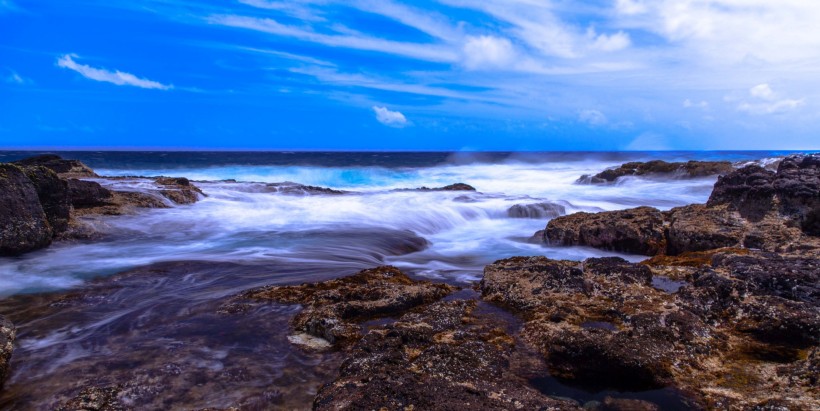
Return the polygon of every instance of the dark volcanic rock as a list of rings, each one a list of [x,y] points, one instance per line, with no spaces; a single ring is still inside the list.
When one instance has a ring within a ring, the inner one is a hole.
[[[353,346],[349,358],[343,363],[338,379],[320,389],[314,402],[314,410],[360,409],[419,410],[490,409],[496,410],[539,409],[570,410],[580,409],[576,402],[550,398],[527,386],[524,380],[509,373],[510,355],[514,340],[500,329],[482,324],[472,313],[477,302],[460,300],[432,304],[419,311],[406,314],[395,323],[371,331]]]
[[[641,176],[671,174],[675,176],[693,178],[730,173],[733,169],[732,163],[725,161],[714,162],[708,161],[690,161],[683,163],[670,163],[660,160],[645,162],[632,162],[626,163],[617,168],[606,170],[593,176],[583,176],[577,181],[580,183],[595,183],[614,182],[618,177],[629,176]]]
[[[51,243],[53,232],[39,199],[37,189],[21,168],[11,164],[0,164],[0,255],[16,255],[45,247]]]
[[[13,324],[0,314],[0,389],[2,389],[4,383],[9,374],[9,362],[13,353],[16,330]]]
[[[507,210],[507,215],[512,218],[522,218],[543,219],[554,218],[566,214],[566,209],[563,205],[552,203],[535,203],[533,204],[518,204],[514,205]]]
[[[125,411],[133,408],[124,406],[118,397],[122,388],[114,386],[112,387],[89,387],[84,389],[73,398],[58,406],[56,411]]]
[[[746,222],[738,216],[723,209],[708,208],[702,205],[695,204],[687,206],[674,208],[665,214],[669,223],[667,233],[668,243],[667,254],[674,255],[690,252],[709,250],[720,248],[742,246],[746,231]]]
[[[332,344],[347,344],[359,338],[361,330],[357,323],[374,318],[397,315],[414,307],[436,301],[453,292],[455,288],[447,285],[412,280],[395,267],[384,266],[362,271],[354,275],[320,283],[310,283],[297,286],[274,286],[250,291],[244,294],[244,298],[270,300],[285,304],[301,304],[305,308],[292,320],[292,325],[297,334],[292,341],[299,342],[318,343],[298,334],[320,338]]]
[[[521,337],[544,355],[552,375],[584,385],[598,388],[643,389],[665,386],[673,381],[674,363],[709,349],[710,332],[697,316],[684,310],[664,309],[673,297],[651,287],[651,273],[647,267],[629,263],[619,258],[589,259],[581,265],[574,262],[550,260],[544,257],[513,257],[487,266],[480,287],[485,300],[513,309],[526,320]]]
[[[180,178],[160,177],[155,180],[156,183],[162,187],[160,194],[166,198],[177,204],[183,205],[192,204],[198,201],[201,195],[205,195],[199,188],[194,185],[186,178]]]
[[[581,245],[621,252],[649,255],[663,253],[666,249],[666,239],[664,233],[664,225],[662,213],[656,209],[649,207],[640,207],[626,210],[596,213],[588,213],[582,212],[560,217],[553,219],[548,223],[545,233],[545,241],[550,244],[563,245]]]
[[[55,236],[56,235],[63,232],[67,229],[70,217],[70,211],[71,205],[69,197],[68,185],[65,180],[60,179],[56,173],[46,167],[38,166],[23,167],[23,170],[34,186],[37,192],[39,200]]]
[[[42,166],[52,170],[62,178],[86,178],[97,177],[97,174],[87,166],[78,160],[66,160],[56,155],[41,155],[20,160],[14,163],[24,166]]]
[[[772,208],[775,191],[772,184],[775,178],[775,173],[755,165],[749,165],[730,174],[720,177],[716,183],[707,203],[708,208],[724,204],[729,205],[730,209],[738,211],[744,218],[754,221],[759,221]]]
[[[780,201],[780,213],[787,216],[791,216],[798,225],[802,226],[805,232],[811,235],[818,235],[817,219],[820,208],[820,153],[803,157],[795,156],[784,159],[779,165],[773,185],[776,194]]]
[[[76,208],[85,208],[103,206],[111,204],[113,196],[112,192],[95,182],[75,179],[69,179],[67,181],[71,205]]]
[[[417,191],[477,191],[474,187],[464,183],[457,183],[441,187],[432,188],[424,187],[420,187],[413,190]]]
[[[278,193],[288,195],[338,195],[345,194],[348,192],[322,187],[304,185],[291,182],[284,182],[280,183],[270,183],[265,185],[265,191]]]

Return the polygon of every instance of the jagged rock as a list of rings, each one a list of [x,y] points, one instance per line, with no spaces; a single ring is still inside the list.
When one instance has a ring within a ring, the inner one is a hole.
[[[56,411],[124,411],[132,408],[123,405],[119,398],[121,387],[115,386],[109,387],[89,387],[84,389],[73,398],[58,406]]]
[[[629,263],[619,258],[590,259],[581,264],[575,262],[550,260],[544,257],[516,257],[495,262],[486,267],[484,277],[480,285],[483,299],[512,309],[526,320],[521,337],[544,355],[552,375],[589,386],[628,389],[645,389],[667,385],[673,381],[673,363],[709,350],[710,332],[697,316],[686,311],[662,308],[672,300],[672,296],[651,288],[651,273],[648,267]]]
[[[40,203],[45,213],[54,235],[64,232],[67,229],[70,217],[70,210],[71,206],[69,195],[68,186],[66,182],[58,177],[58,175],[48,168],[40,166],[30,166],[28,167],[23,167],[23,170],[36,189]]]
[[[52,240],[53,232],[39,199],[36,187],[21,168],[12,164],[0,164],[0,255],[16,255],[48,246]]]
[[[703,205],[696,204],[687,206],[674,208],[665,214],[669,223],[667,234],[668,241],[666,254],[675,255],[684,253],[709,250],[721,248],[742,246],[746,230],[746,222],[741,218],[723,208],[708,208]]]
[[[595,213],[581,212],[553,219],[548,223],[544,236],[545,242],[558,245],[581,245],[621,252],[650,255],[666,252],[666,239],[664,233],[664,225],[662,213],[658,210],[650,207],[639,207],[633,209]]]
[[[3,384],[9,375],[9,364],[13,351],[16,334],[16,330],[13,324],[0,314],[0,389],[2,389]]]
[[[820,235],[817,225],[817,218],[820,208],[820,153],[802,157],[796,156],[788,157],[780,163],[773,183],[773,187],[780,202],[780,214],[791,217],[795,221],[796,225],[801,226],[806,233],[812,235]]]
[[[560,204],[550,203],[535,203],[533,204],[518,204],[514,205],[507,210],[507,215],[512,218],[522,218],[543,219],[554,218],[566,214],[566,207]]]
[[[409,189],[397,190],[400,191],[477,191],[474,187],[464,183],[457,183],[441,187],[431,188],[425,186],[414,189]]]
[[[289,195],[338,195],[345,194],[348,192],[328,188],[306,185],[290,182],[283,182],[281,183],[270,183],[265,185],[265,191]]]
[[[194,185],[186,178],[177,178],[161,177],[154,180],[157,184],[163,187],[160,191],[161,195],[177,204],[183,205],[192,204],[198,201],[200,196],[205,194],[198,188]]]
[[[62,178],[93,178],[98,176],[93,170],[78,160],[66,160],[57,155],[46,154],[32,157],[17,161],[14,163],[24,166],[42,166],[52,170]]]
[[[300,304],[305,308],[291,321],[294,331],[321,338],[333,344],[348,344],[359,338],[361,330],[357,323],[374,318],[397,315],[414,307],[441,299],[455,290],[452,286],[412,280],[395,267],[384,266],[361,271],[354,275],[319,283],[309,283],[296,286],[273,286],[250,291],[244,294],[243,298],[269,300],[285,304]]]
[[[772,208],[775,191],[772,184],[777,174],[756,165],[750,165],[724,176],[719,177],[707,203],[708,208],[724,204],[728,205],[730,210],[737,210],[744,218],[754,221],[759,221]]]
[[[579,183],[594,184],[599,183],[612,182],[621,177],[626,176],[639,176],[672,174],[677,177],[686,177],[690,178],[724,174],[731,172],[733,168],[732,164],[727,161],[689,161],[684,163],[678,162],[671,163],[660,160],[655,160],[647,162],[632,162],[626,163],[616,168],[606,170],[591,177],[587,175],[581,177],[578,181]]]
[[[96,182],[74,179],[67,180],[70,201],[73,208],[86,208],[110,205],[113,197],[113,193]]]
[[[524,380],[509,372],[513,339],[502,330],[482,323],[473,314],[477,302],[461,300],[431,304],[418,311],[405,314],[397,322],[371,331],[352,347],[349,358],[342,365],[339,377],[319,390],[314,402],[314,410],[359,409],[422,410],[449,410],[462,408],[511,410],[526,409],[581,410],[575,401],[550,398],[527,386]]]

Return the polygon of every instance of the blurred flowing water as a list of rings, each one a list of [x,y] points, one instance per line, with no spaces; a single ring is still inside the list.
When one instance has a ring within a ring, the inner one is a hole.
[[[661,209],[706,201],[715,178],[624,178],[609,185],[583,185],[574,183],[582,174],[593,174],[627,161],[708,159],[766,163],[783,152],[544,153],[234,153],[71,152],[61,156],[83,160],[103,176],[183,176],[195,181],[207,196],[196,204],[105,218],[104,237],[94,242],[63,242],[24,256],[0,260],[0,311],[19,326],[19,338],[13,361],[13,373],[0,399],[0,406],[7,409],[49,409],[85,385],[133,384],[125,399],[140,409],[225,407],[240,403],[247,409],[306,407],[319,384],[333,376],[335,355],[302,353],[287,344],[287,320],[296,308],[266,304],[239,318],[216,313],[226,298],[252,287],[329,279],[381,264],[395,264],[413,276],[462,285],[479,280],[484,266],[498,259],[519,255],[545,255],[550,258],[575,260],[614,254],[582,247],[549,247],[529,241],[534,232],[544,228],[549,218],[512,218],[507,209],[518,204],[552,203],[562,206],[566,213],[621,209],[647,204]],[[319,194],[291,195],[272,191],[267,183],[290,182],[347,191],[340,195]],[[142,190],[147,181],[136,178],[97,181],[113,189]],[[443,186],[458,182],[473,185],[478,191],[417,191],[401,189]],[[11,161],[34,153],[0,152],[0,161]],[[640,256],[623,256],[636,262]]]

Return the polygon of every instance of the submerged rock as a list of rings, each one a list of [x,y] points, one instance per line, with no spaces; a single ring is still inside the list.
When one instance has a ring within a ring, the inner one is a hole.
[[[175,203],[181,205],[193,204],[199,200],[200,196],[205,194],[201,190],[190,182],[187,178],[181,177],[176,178],[166,177],[160,177],[155,180],[155,183],[162,187],[160,191],[161,195]]]
[[[37,188],[20,167],[10,164],[0,164],[0,255],[17,255],[48,246],[52,240],[53,232],[39,199]]]
[[[507,210],[507,215],[512,218],[550,219],[566,214],[566,207],[560,204],[545,202],[544,203],[522,204],[518,204],[514,205]]]
[[[654,160],[647,162],[632,162],[626,163],[616,168],[606,170],[593,176],[586,175],[579,178],[578,183],[587,184],[595,184],[612,182],[621,177],[630,176],[671,175],[675,177],[695,178],[730,173],[733,169],[732,163],[725,161],[699,161],[677,162],[670,163],[660,160]]]
[[[430,188],[425,186],[413,189],[401,189],[396,191],[476,191],[476,189],[470,185],[463,183],[455,183],[446,186],[440,187]]]
[[[357,323],[374,318],[398,315],[414,307],[439,300],[455,290],[453,286],[412,280],[395,267],[384,266],[366,270],[353,275],[320,283],[309,283],[296,286],[273,286],[250,291],[244,294],[243,298],[269,300],[284,304],[301,304],[304,308],[291,322],[294,331],[323,339],[332,344],[349,344],[360,337],[361,328]],[[292,341],[302,341],[303,337]]]
[[[425,410],[449,410],[467,407],[471,409],[541,409],[580,410],[578,404],[570,400],[550,398],[529,387],[524,380],[510,373],[510,358],[514,340],[502,330],[484,324],[473,314],[477,301],[460,300],[436,303],[403,315],[397,322],[371,331],[353,346],[347,359],[343,364],[337,379],[321,388],[314,401],[314,410],[356,409]]]
[[[581,212],[553,219],[548,223],[544,235],[545,242],[557,245],[578,245],[589,246],[613,251],[649,255],[653,255],[663,252],[666,248],[663,217],[659,210],[649,207],[639,207],[632,209],[617,211],[594,213]]]
[[[13,351],[16,334],[16,330],[13,324],[0,314],[0,389],[2,389],[3,385],[9,374],[9,364]]]
[[[265,184],[264,192],[273,192],[288,195],[336,195],[347,194],[347,192],[324,187],[320,187],[300,184],[291,182],[283,182],[281,183],[271,183]]]

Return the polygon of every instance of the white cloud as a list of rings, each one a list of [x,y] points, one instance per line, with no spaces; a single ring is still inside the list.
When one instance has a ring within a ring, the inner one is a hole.
[[[757,115],[774,114],[781,114],[798,108],[805,104],[805,99],[801,99],[779,98],[778,94],[771,88],[769,84],[764,83],[753,87],[749,90],[749,95],[755,100],[742,102],[738,106],[738,110],[744,112]]]
[[[412,43],[387,40],[352,32],[341,26],[334,27],[338,34],[330,34],[318,33],[306,28],[282,24],[272,19],[251,17],[235,15],[215,15],[208,18],[208,23],[232,27],[241,28],[294,38],[333,47],[343,47],[347,48],[380,52],[435,62],[453,62],[457,60],[457,55],[450,48],[431,44]]]
[[[168,90],[174,87],[171,85],[167,85],[151,80],[141,78],[129,73],[118,71],[110,71],[105,69],[95,68],[87,65],[79,64],[73,60],[79,56],[72,54],[67,54],[57,59],[57,66],[75,71],[89,79],[102,82],[106,82],[118,85],[125,85],[138,87],[148,89]]]
[[[9,70],[9,75],[2,79],[7,83],[19,85],[24,85],[33,83],[33,81],[20,75],[16,72],[12,70]]]
[[[480,36],[476,37],[468,37],[463,49],[464,55],[464,65],[470,69],[493,68],[503,68],[512,63],[515,58],[515,52],[512,44],[509,39],[491,36]]]
[[[391,111],[385,107],[379,106],[373,106],[372,108],[376,115],[376,119],[381,123],[388,126],[393,127],[399,128],[404,127],[408,125],[408,121],[404,115],[400,112],[396,111]]]
[[[698,102],[694,102],[689,99],[685,99],[683,103],[683,107],[686,108],[696,108],[704,110],[707,110],[710,106],[708,102],[702,100]]]
[[[583,110],[578,114],[578,120],[593,126],[600,126],[606,124],[608,121],[607,117],[600,111],[591,109]]]
[[[616,12],[627,15],[635,15],[644,13],[648,11],[647,7],[642,1],[638,0],[616,0]]]
[[[587,30],[587,37],[592,40],[590,47],[591,49],[608,52],[621,50],[631,46],[631,40],[628,34],[622,31],[610,35],[602,34],[597,34],[593,28]]]
[[[750,89],[750,96],[756,97],[767,100],[774,98],[774,93],[769,84],[760,84]]]

